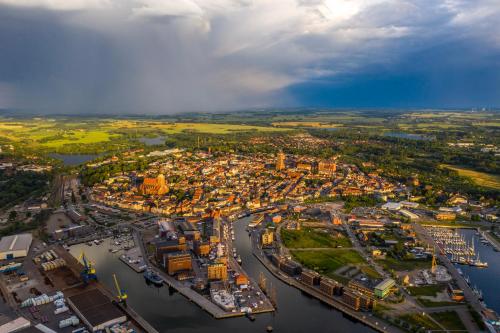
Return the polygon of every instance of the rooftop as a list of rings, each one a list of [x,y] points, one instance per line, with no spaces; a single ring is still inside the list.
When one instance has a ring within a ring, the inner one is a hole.
[[[393,279],[389,278],[387,278],[375,286],[375,289],[383,290],[392,287],[395,283],[395,281]]]
[[[76,295],[68,297],[69,303],[78,310],[85,319],[94,327],[101,325],[107,322],[113,321],[125,316],[116,306],[112,304],[108,297],[105,296],[102,292],[97,289],[93,289]]]
[[[0,241],[0,252],[5,252],[14,251],[25,250],[29,249],[33,239],[32,235],[29,233],[24,233],[26,234],[21,234],[3,237]]]

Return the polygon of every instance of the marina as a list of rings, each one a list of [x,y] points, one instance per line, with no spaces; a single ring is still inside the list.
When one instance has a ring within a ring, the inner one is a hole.
[[[428,227],[427,230],[438,246],[442,254],[446,254],[452,263],[456,266],[458,271],[473,292],[482,303],[483,307],[489,307],[498,313],[500,310],[500,299],[496,297],[497,293],[495,289],[495,277],[500,276],[500,257],[495,247],[484,233],[485,232],[473,229],[456,229]]]
[[[476,240],[475,236],[479,236],[479,242],[484,245],[490,244],[479,232],[475,233],[469,241],[462,233],[455,229],[438,228],[434,227],[428,227],[427,230],[438,246],[442,254],[448,255],[451,262],[455,264],[467,265],[482,268],[488,267],[488,262],[480,260],[480,253],[476,251]]]
[[[476,240],[475,250],[480,257],[482,261],[488,262],[488,268],[480,268],[475,266],[454,264],[461,269],[464,278],[471,288],[482,300],[484,305],[492,309],[498,313],[500,313],[500,298],[498,297],[497,282],[500,275],[500,253],[496,252],[494,247],[484,242],[477,242],[477,235],[475,230],[469,229],[460,229],[459,232],[469,243],[474,237]]]

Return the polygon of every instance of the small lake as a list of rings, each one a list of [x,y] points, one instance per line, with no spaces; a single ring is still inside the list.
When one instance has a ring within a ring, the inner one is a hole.
[[[64,154],[52,153],[48,156],[55,159],[61,160],[65,166],[74,166],[91,161],[99,157],[99,155],[97,154]]]
[[[429,141],[433,139],[424,135],[408,133],[400,132],[386,132],[382,135],[389,137],[392,137],[405,139],[418,140],[424,140]]]
[[[164,136],[159,136],[161,137],[149,138],[146,137],[140,138],[137,140],[148,146],[161,145],[163,145],[165,141],[166,137]]]

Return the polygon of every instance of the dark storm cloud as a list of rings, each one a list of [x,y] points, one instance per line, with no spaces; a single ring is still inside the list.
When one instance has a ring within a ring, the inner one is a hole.
[[[213,111],[265,106],[296,105],[353,106],[499,106],[500,48],[500,7],[496,1],[435,0],[431,2],[403,0],[282,0],[278,1],[196,0],[161,1],[157,0],[0,0],[0,106],[45,112],[82,113],[165,113],[189,111]]]

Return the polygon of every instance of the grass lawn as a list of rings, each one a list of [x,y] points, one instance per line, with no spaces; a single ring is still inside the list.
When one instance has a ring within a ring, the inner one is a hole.
[[[326,250],[314,251],[295,251],[291,250],[293,257],[300,263],[308,268],[335,278],[334,273],[337,269],[348,264],[357,264],[364,263],[363,259],[357,251],[348,249],[324,249]]]
[[[456,302],[448,301],[433,301],[419,297],[417,297],[417,302],[423,306],[426,307],[430,308],[435,307],[452,306],[456,306],[457,304]]]
[[[431,264],[431,260],[398,260],[391,257],[387,257],[386,259],[378,260],[376,261],[384,267],[384,269],[388,270],[392,269],[396,271],[410,271],[416,269],[430,268]]]
[[[360,268],[361,272],[362,272],[367,276],[373,279],[379,279],[383,277],[376,271],[376,270],[369,266],[363,266],[361,267]]]
[[[334,248],[339,246],[346,247],[351,247],[351,242],[347,237],[343,236],[337,237],[333,236],[325,229],[305,228],[301,230],[291,230],[281,229],[281,237],[284,244],[287,248]]]
[[[399,318],[410,324],[414,326],[420,326],[424,327],[429,330],[438,330],[442,329],[439,326],[426,316],[423,315],[419,313],[410,313],[403,315],[399,316]]]
[[[476,171],[470,169],[464,168],[457,166],[443,164],[442,167],[457,171],[460,176],[467,177],[471,179],[475,183],[480,186],[496,189],[500,188],[500,176]]]
[[[437,294],[438,293],[443,291],[446,287],[447,286],[441,285],[432,285],[428,286],[410,287],[407,288],[411,295],[416,296],[436,296]]]
[[[447,329],[450,330],[463,330],[465,331],[466,329],[463,323],[458,315],[456,311],[444,311],[446,312],[431,313],[430,315],[438,322]]]

